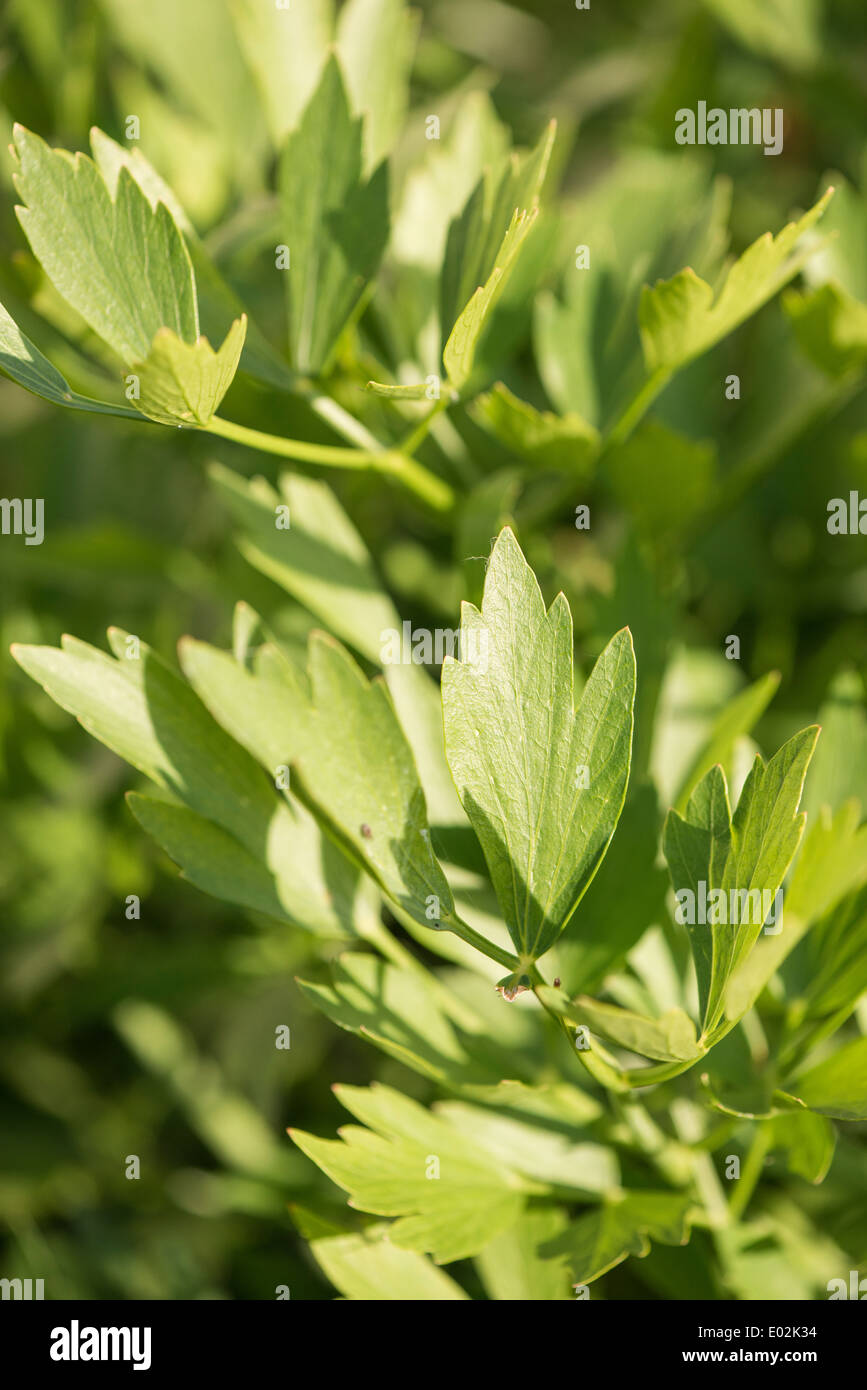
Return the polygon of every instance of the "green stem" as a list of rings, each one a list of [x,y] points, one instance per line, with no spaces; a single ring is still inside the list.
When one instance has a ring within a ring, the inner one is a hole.
[[[743,1170],[732,1193],[728,1205],[730,1218],[734,1221],[740,1220],[748,1205],[762,1172],[765,1158],[768,1152],[771,1141],[767,1127],[760,1123],[756,1128]]]
[[[440,398],[436,400],[432,408],[423,416],[400,444],[400,451],[405,455],[412,455],[426,436],[435,419],[449,405],[451,398],[451,391],[446,387],[447,394],[441,394]]]
[[[358,420],[331,397],[316,390],[311,385],[300,387],[297,393],[322,420],[333,430],[354,445],[364,450],[377,451],[383,447],[372,433]]]
[[[711,1230],[721,1229],[729,1223],[730,1213],[723,1188],[710,1154],[696,1147],[701,1141],[704,1131],[704,1122],[695,1105],[684,1097],[675,1097],[670,1108],[670,1116],[679,1140],[691,1149],[693,1184],[706,1212],[707,1223]]]
[[[632,1069],[622,1074],[628,1081],[630,1088],[636,1089],[646,1086],[660,1083],[680,1075],[693,1067],[697,1062],[702,1060],[705,1054],[703,1053],[698,1057],[685,1061],[662,1063],[649,1067]]]
[[[513,972],[522,968],[522,964],[519,958],[493,943],[462,921],[455,913],[441,918],[441,929],[449,931],[491,959]]]
[[[351,469],[373,469],[396,479],[417,497],[438,512],[449,512],[455,504],[455,494],[450,486],[413,459],[396,450],[377,450],[318,444],[276,436],[215,417],[204,427],[207,432],[245,446],[300,462]]]
[[[668,369],[658,368],[645,381],[634,397],[628,404],[609,432],[605,441],[606,447],[622,443],[627,439],[653,402],[667,384],[673,373]]]

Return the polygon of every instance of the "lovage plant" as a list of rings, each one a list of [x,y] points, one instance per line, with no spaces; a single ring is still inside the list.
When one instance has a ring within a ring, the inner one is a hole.
[[[835,914],[852,883],[867,881],[867,856],[849,810],[842,809],[853,854],[843,879],[827,877],[839,845],[821,818],[797,862],[781,917],[778,895],[805,833],[805,814],[798,809],[818,730],[805,728],[767,761],[757,754],[734,804],[718,755],[728,759],[741,720],[729,714],[713,731],[665,824],[664,848],[685,931],[655,926],[666,890],[652,856],[656,799],[629,782],[636,672],[629,630],[614,635],[583,682],[574,678],[571,610],[561,593],[549,608],[510,529],[493,545],[480,608],[465,604],[460,635],[484,634],[470,658],[447,657],[442,674],[443,752],[434,702],[417,699],[404,726],[388,686],[399,666],[370,679],[336,638],[314,631],[304,667],[241,607],[232,654],[189,639],[180,648],[184,681],[134,636],[111,630],[112,657],[71,638],[61,648],[19,647],[15,659],[94,735],[147,775],[161,794],[129,793],[130,809],[194,884],[228,900],[344,943],[328,982],[306,981],[303,991],[329,1018],[435,1083],[443,1098],[430,1109],[390,1085],[338,1087],[338,1098],[364,1128],[348,1128],[337,1142],[293,1130],[293,1139],[374,1221],[298,1215],[318,1261],[348,1297],[465,1298],[462,1283],[436,1267],[473,1257],[490,1297],[565,1297],[652,1244],[684,1245],[695,1227],[704,1259],[736,1283],[738,1226],[764,1155],[780,1149],[796,1172],[819,1182],[828,1170],[837,1122],[867,1118],[867,1051],[863,1037],[828,1048],[822,1041],[845,1023],[864,986],[863,951],[835,932]],[[317,503],[329,511],[360,569],[359,537],[321,485],[296,493],[286,480],[299,522],[313,530]],[[818,938],[825,939],[822,976],[791,996],[767,989]],[[721,1178],[743,1120],[753,1131],[747,1166],[727,1201]],[[375,624],[389,608],[384,594],[359,591],[359,615]],[[427,797],[444,812],[448,770],[461,803],[444,825],[430,818]],[[322,578],[312,606],[339,602],[332,579]],[[494,1013],[489,963],[506,968]],[[597,925],[624,916],[610,936]]]
[[[40,1158],[63,1121],[55,1184],[35,1177],[27,1213],[79,1212],[108,1141],[179,1114],[218,1166],[192,1170],[185,1148],[149,1191],[170,1210],[278,1223],[287,1202],[327,1286],[348,1299],[823,1298],[867,1252],[863,1189],[867,1078],[867,749],[859,495],[867,453],[866,204],[847,148],[842,175],[796,156],[741,149],[720,170],[676,141],[671,92],[706,78],[683,59],[705,35],[739,130],[751,127],[739,93],[761,67],[812,99],[852,78],[849,52],[824,51],[811,5],[746,23],[744,6],[706,4],[648,93],[664,44],[655,37],[580,91],[588,128],[576,136],[571,75],[518,102],[520,148],[503,122],[518,82],[477,61],[476,7],[436,6],[427,42],[402,0],[276,5],[255,0],[101,0],[96,34],[108,54],[101,83],[71,81],[40,26],[18,19],[44,104],[0,83],[0,120],[9,113],[9,245],[0,261],[0,371],[10,422],[51,430],[42,476],[84,514],[120,474],[103,527],[57,535],[49,503],[27,555],[36,602],[9,547],[12,652],[24,672],[0,724],[25,723],[11,758],[29,790],[11,824],[28,888],[4,865],[0,892],[27,900],[25,943],[9,968],[13,1062]],[[154,1085],[93,1125],[92,1014]],[[82,1287],[196,1295],[221,1283],[163,1265],[160,1252],[122,1283],[111,1251]],[[296,1044],[271,1093],[259,1077],[266,983]],[[83,741],[55,704],[139,774],[118,824],[116,759],[84,764]],[[624,103],[639,146],[599,143],[596,103]],[[17,1014],[59,981],[45,1038],[20,1044]],[[542,22],[498,5],[504,49],[532,49]],[[252,978],[261,990],[214,1044],[201,1019],[243,996]],[[154,884],[177,908],[161,934],[141,908]],[[103,951],[101,910],[121,897],[132,913]],[[109,653],[61,630],[100,631],[110,616]],[[352,1120],[336,1138],[325,1076]],[[149,537],[130,524],[128,512],[153,504]],[[104,448],[111,461],[86,487],[88,456]],[[77,473],[57,440],[82,439]],[[213,913],[231,941],[211,950]]]

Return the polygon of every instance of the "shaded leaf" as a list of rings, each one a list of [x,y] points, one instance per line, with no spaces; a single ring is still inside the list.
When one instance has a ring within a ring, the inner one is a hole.
[[[287,473],[281,474],[278,492],[262,479],[248,480],[215,463],[210,470],[211,479],[246,534],[238,543],[245,558],[317,616],[326,626],[368,660],[380,666],[389,633],[402,631],[400,616],[382,586],[362,537],[326,483]],[[432,818],[443,824],[461,820],[461,813],[443,751],[441,706],[437,687],[420,665],[403,662],[383,666],[386,680],[421,775]],[[288,507],[289,528],[279,530],[276,523],[280,506]]]
[[[862,1037],[840,1049],[795,1079],[785,1083],[786,1093],[813,1111],[834,1118],[849,1120],[867,1120],[867,1037]]]
[[[137,820],[180,868],[184,877],[201,890],[234,904],[284,920],[325,935],[344,935],[343,925],[352,921],[355,880],[322,842],[314,821],[301,807],[279,806],[274,812],[264,859],[254,855],[236,838],[211,821],[182,806],[129,792],[126,799]]]
[[[663,845],[678,898],[680,918],[685,921],[696,968],[703,1036],[711,1034],[725,1011],[725,987],[733,972],[748,955],[760,934],[802,836],[806,816],[797,812],[806,771],[818,734],[816,727],[805,729],[788,741],[767,764],[757,755],[733,816],[730,810],[725,776],[719,765],[706,774],[689,799],[685,817],[671,810],[665,824]],[[709,896],[714,890],[722,895],[714,901]]]
[[[310,645],[310,673],[312,704],[309,745],[296,760],[298,792],[357,863],[361,864],[388,896],[423,926],[438,927],[447,923],[454,910],[451,892],[431,846],[425,800],[410,750],[381,677],[370,683],[343,647],[324,634],[313,634]]]
[[[569,1262],[574,1284],[588,1284],[620,1263],[630,1255],[644,1256],[650,1251],[650,1239],[672,1245],[684,1245],[689,1237],[689,1217],[693,1202],[687,1195],[667,1192],[631,1191],[618,1198],[608,1199],[590,1213],[573,1222],[563,1234],[542,1245],[541,1254],[549,1256],[564,1254]]]
[[[141,642],[136,656],[126,634],[114,629],[109,631],[118,659],[69,637],[62,648],[17,646],[13,653],[17,662],[93,735],[206,822],[209,846],[215,848],[224,842],[214,828],[224,832],[241,847],[234,855],[236,871],[244,874],[248,892],[252,892],[248,856],[267,869],[274,882],[271,900],[283,904],[282,915],[290,915],[318,930],[341,932],[341,923],[351,925],[355,877],[340,855],[321,843],[314,824],[300,807],[293,812],[245,751],[216,724],[191,689]],[[144,808],[186,868],[194,869],[193,847],[201,855],[201,838],[190,840],[196,827],[188,818]]]
[[[140,419],[140,413],[124,406],[93,400],[73,391],[65,379],[21,330],[4,307],[0,303],[0,370],[25,389],[52,403],[83,411]]]
[[[319,373],[326,367],[338,337],[360,301],[364,288],[376,271],[385,248],[389,227],[387,166],[381,165],[368,182],[362,180],[361,121],[351,114],[338,62],[332,55],[296,130],[288,137],[279,167],[282,235],[290,253],[290,267],[284,272],[290,325],[291,360],[298,371]]]
[[[568,1224],[568,1216],[564,1210],[552,1207],[541,1207],[525,1211],[512,1227],[496,1236],[477,1254],[476,1264],[490,1298],[505,1301],[536,1301],[565,1300],[571,1297],[568,1264],[564,1254],[544,1256],[539,1248],[549,1243],[564,1232]]]
[[[488,393],[477,398],[472,407],[473,415],[488,427],[506,447],[535,466],[572,472],[584,476],[589,470],[589,465],[598,448],[598,432],[573,411],[560,416],[547,411],[541,411],[515,396],[501,381]]]
[[[673,1007],[657,1018],[648,1017],[629,1010],[581,996],[573,1001],[563,998],[559,991],[544,987],[538,990],[539,996],[547,1005],[577,1026],[582,1026],[616,1044],[640,1055],[662,1061],[684,1061],[701,1057],[703,1049],[697,1042],[694,1023],[683,1010]]]
[[[605,466],[619,504],[632,516],[641,534],[661,545],[671,544],[671,532],[681,531],[706,507],[713,493],[716,474],[716,448],[711,444],[688,439],[654,419],[645,424],[624,443],[613,446],[606,455]]]
[[[296,124],[315,87],[324,62],[331,34],[333,9],[332,0],[304,0],[303,4],[278,5],[257,0],[229,0],[229,7],[243,54],[260,90],[273,144],[278,147],[286,135]]]
[[[478,1020],[472,1032],[459,1027],[455,1017],[449,1017],[442,995],[444,991],[432,980],[379,960],[372,955],[344,954],[332,968],[332,982],[327,985],[301,980],[298,985],[308,999],[338,1026],[361,1036],[416,1071],[451,1087],[496,1085],[504,1071],[515,1065],[507,1049],[486,1037]]]
[[[530,211],[515,211],[495,258],[493,268],[484,283],[478,287],[454,323],[443,350],[443,362],[449,384],[458,391],[465,386],[471,376],[477,347],[488,318],[505,286],[507,278],[535,222],[537,209]]]
[[[830,282],[804,294],[791,292],[784,297],[784,308],[793,326],[798,342],[808,357],[831,377],[839,377],[867,362],[867,305],[860,303],[834,282]]]

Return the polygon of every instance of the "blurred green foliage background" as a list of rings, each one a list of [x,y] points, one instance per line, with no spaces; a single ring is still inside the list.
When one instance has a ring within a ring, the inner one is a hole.
[[[302,1000],[292,977],[323,953],[321,943],[202,896],[137,829],[122,800],[133,776],[33,685],[7,657],[9,641],[54,643],[65,630],[101,646],[109,623],[139,634],[166,657],[185,632],[228,647],[232,605],[244,598],[285,634],[300,638],[313,620],[239,557],[228,516],[204,476],[212,459],[274,479],[278,463],[196,435],[58,412],[0,378],[0,439],[4,496],[45,498],[45,544],[0,537],[0,771],[4,789],[0,817],[0,1275],[45,1278],[48,1297],[271,1298],[278,1284],[300,1299],[332,1296],[292,1226],[287,1206],[329,1186],[283,1135],[287,1123],[329,1134],[342,1119],[328,1084],[385,1079],[424,1097],[423,1081],[333,1028]],[[547,409],[578,405],[558,378],[556,311],[570,296],[562,268],[602,201],[619,230],[623,274],[640,282],[680,269],[680,236],[718,174],[734,251],[811,204],[833,171],[839,195],[820,231],[840,233],[820,254],[850,294],[867,294],[866,12],[860,0],[627,0],[578,12],[564,0],[442,0],[421,5],[407,112],[401,113],[392,170],[398,196],[425,157],[424,117],[437,112],[445,130],[469,92],[485,103],[492,154],[507,132],[525,145],[556,115],[558,200],[545,216],[530,281],[516,297],[510,354],[496,370],[518,394]],[[814,717],[838,671],[867,664],[867,551],[862,537],[829,537],[824,526],[827,499],[867,485],[867,410],[863,369],[825,372],[802,350],[779,298],[675,380],[655,410],[659,424],[717,449],[700,516],[677,523],[675,489],[643,501],[610,476],[525,488],[514,498],[520,538],[548,596],[565,587],[583,653],[626,620],[636,633],[640,680],[651,704],[672,655],[680,654],[665,697],[683,726],[740,684],[722,652],[726,634],[740,634],[744,678],[779,669],[782,687],[756,738],[770,748]],[[141,149],[178,192],[210,250],[276,344],[286,337],[274,287],[268,124],[222,1],[6,0],[0,12],[0,295],[30,332],[34,305],[55,325],[54,341],[33,335],[76,384],[84,381],[74,325],[65,322],[17,226],[6,145],[14,119],[69,149],[85,148],[92,123],[123,142],[128,114],[141,117]],[[421,624],[456,623],[459,598],[477,587],[481,571],[470,523],[459,538],[444,535],[401,497],[361,475],[334,482],[406,616]],[[779,158],[737,145],[682,152],[674,145],[674,110],[697,103],[784,108],[786,140]],[[429,458],[472,488],[510,464],[508,450],[461,407],[449,437],[430,440]],[[237,381],[225,413],[304,438],[329,438],[304,406]],[[835,1209],[831,1195],[822,1218],[838,1237],[859,1214]],[[480,153],[457,150],[444,174],[461,179]],[[659,1294],[620,1271],[619,1296]],[[726,402],[721,384],[730,371],[741,375],[741,402]],[[575,502],[592,506],[591,533],[575,532]],[[379,342],[375,299],[362,326],[370,345]],[[291,1051],[274,1049],[276,1025],[291,1025]],[[358,386],[348,369],[343,404],[358,409]],[[141,1156],[141,1180],[124,1177],[129,1154]],[[141,897],[141,920],[125,916],[131,894]]]

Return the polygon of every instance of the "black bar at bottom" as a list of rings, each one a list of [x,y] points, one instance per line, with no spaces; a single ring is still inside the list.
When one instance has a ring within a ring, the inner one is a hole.
[[[712,1365],[731,1371],[757,1366],[775,1370],[805,1367],[821,1374],[857,1364],[865,1343],[865,1319],[861,1310],[842,1306],[845,1301],[717,1303],[590,1301],[560,1303],[548,1314],[534,1307],[516,1319],[512,1311],[502,1334],[493,1303],[476,1319],[466,1303],[448,1303],[448,1323],[445,1306],[418,1313],[425,1325],[420,1344],[408,1339],[409,1304],[398,1315],[384,1303],[369,1302],[361,1308],[340,1300],[319,1303],[194,1301],[182,1302],[2,1302],[0,1312],[4,1365],[15,1364],[19,1377],[28,1372],[47,1373],[51,1381],[100,1378],[101,1372],[160,1380],[167,1373],[189,1369],[224,1382],[235,1373],[259,1378],[273,1369],[291,1375],[300,1353],[332,1376],[341,1355],[355,1370],[374,1359],[378,1372],[403,1377],[419,1369],[435,1345],[439,1364],[464,1361],[468,1333],[484,1356],[515,1372],[526,1354],[537,1373],[549,1356],[551,1368],[591,1369],[643,1374],[680,1368],[700,1379]]]

